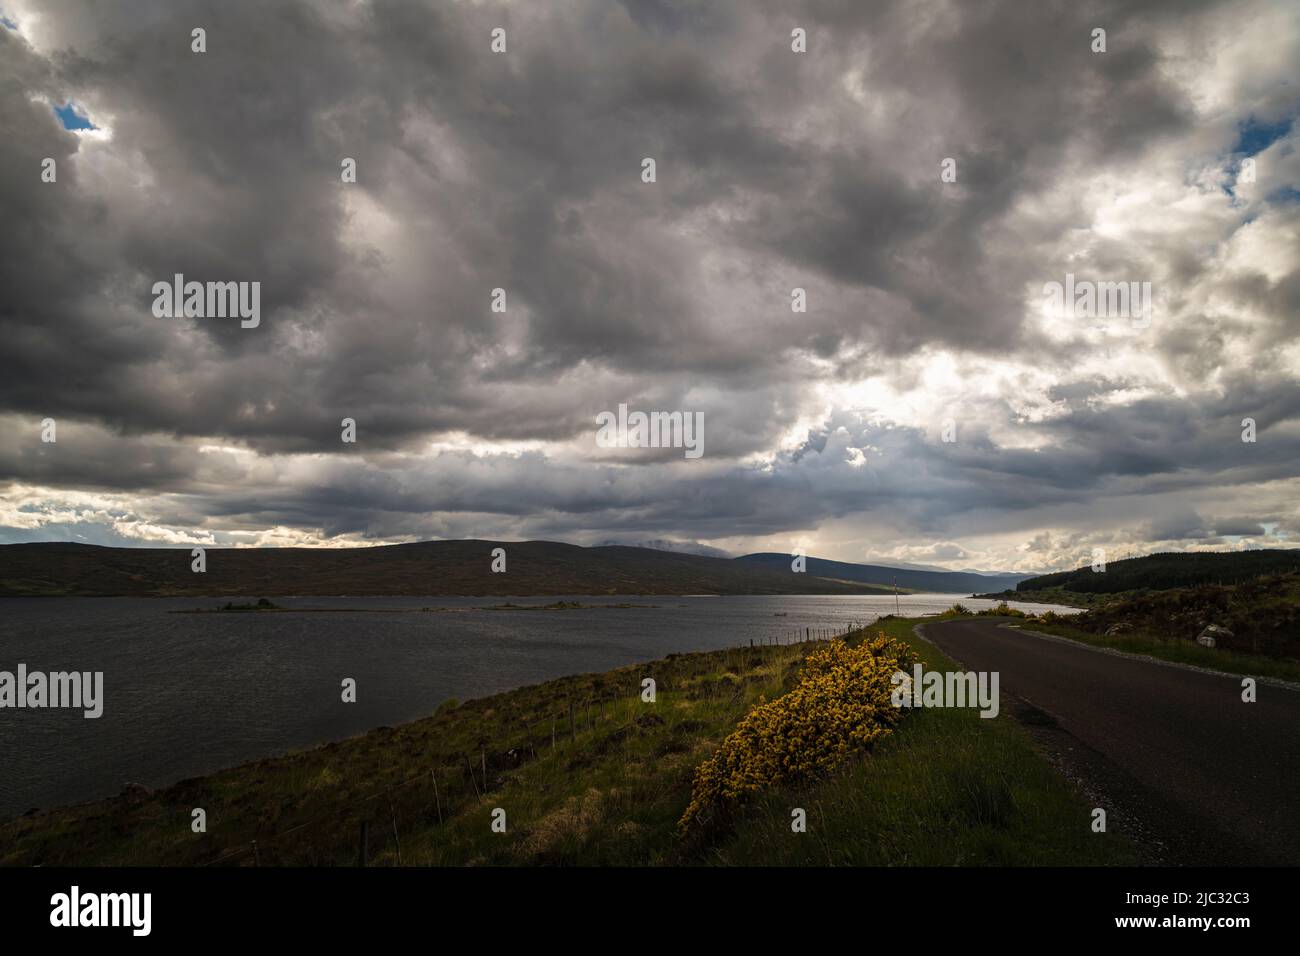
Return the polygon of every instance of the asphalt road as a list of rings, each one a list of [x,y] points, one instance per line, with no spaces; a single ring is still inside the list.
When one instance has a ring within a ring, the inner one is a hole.
[[[970,671],[999,671],[1003,710],[1045,729],[1040,737],[1068,771],[1103,802],[1113,797],[1119,817],[1162,849],[1161,862],[1207,864],[1300,864],[1300,691],[1258,683],[1256,703],[1243,703],[1241,677],[1215,675],[1099,651],[1074,642],[1039,637],[1003,626],[999,620],[963,620],[924,624],[923,635]],[[1027,703],[1008,708],[1008,694]]]

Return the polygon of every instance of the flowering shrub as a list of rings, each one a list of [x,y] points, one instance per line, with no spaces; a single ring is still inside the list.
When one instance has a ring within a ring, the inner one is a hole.
[[[678,825],[685,831],[720,809],[770,785],[814,775],[834,768],[853,752],[862,750],[890,732],[903,713],[891,703],[893,673],[910,670],[915,658],[909,647],[881,633],[852,648],[838,638],[806,658],[799,683],[788,693],[772,701],[761,703],[741,720],[716,753],[696,769],[691,802]]]

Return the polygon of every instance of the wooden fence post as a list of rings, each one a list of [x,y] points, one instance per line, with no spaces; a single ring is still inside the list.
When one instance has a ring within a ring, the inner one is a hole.
[[[478,787],[477,782],[473,774],[472,767],[468,756],[465,756],[466,765],[469,776],[477,797],[482,797]]]
[[[388,789],[388,801],[390,805],[390,814],[394,836],[398,866],[402,865],[402,860],[395,809],[392,794],[392,788]]]

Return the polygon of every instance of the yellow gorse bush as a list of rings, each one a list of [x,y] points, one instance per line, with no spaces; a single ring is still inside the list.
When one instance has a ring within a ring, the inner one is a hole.
[[[904,712],[891,704],[891,676],[898,671],[909,672],[915,659],[909,647],[881,633],[853,647],[838,639],[806,657],[799,683],[787,694],[758,706],[743,718],[715,754],[696,769],[692,799],[678,826],[685,830],[711,816],[715,810],[773,784],[806,777],[832,769],[852,753],[863,750],[891,731]]]

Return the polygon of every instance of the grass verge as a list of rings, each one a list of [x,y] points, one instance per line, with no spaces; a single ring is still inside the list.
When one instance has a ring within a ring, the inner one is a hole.
[[[1187,640],[1172,640],[1131,632],[1109,636],[1092,633],[1058,622],[1046,623],[1030,619],[1023,624],[1025,628],[1066,638],[1090,645],[1233,674],[1257,677],[1264,676],[1300,683],[1300,662],[1243,653],[1220,648],[1208,648]]]
[[[997,718],[981,719],[975,710],[927,709],[910,713],[895,732],[866,757],[856,758],[831,777],[801,786],[774,789],[753,804],[729,840],[704,854],[705,862],[726,865],[847,865],[870,866],[915,865],[1121,865],[1143,863],[1138,850],[1116,833],[1095,834],[1090,829],[1090,808],[1034,749],[1030,737],[1004,710]],[[960,669],[949,657],[911,634],[917,620],[891,619],[872,626],[909,642],[927,670]],[[791,834],[791,808],[802,807],[808,814],[808,833]]]

